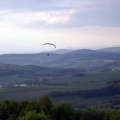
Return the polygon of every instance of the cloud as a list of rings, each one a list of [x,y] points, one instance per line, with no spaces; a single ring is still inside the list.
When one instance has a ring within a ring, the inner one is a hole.
[[[49,28],[64,28],[79,27],[95,25],[108,26],[120,26],[120,13],[119,15],[120,7],[120,0],[72,0],[60,0],[62,1],[54,0],[49,0],[51,1],[45,0],[25,0],[27,1],[21,0],[0,0],[0,20],[2,20],[7,23],[15,25],[14,26],[30,28],[44,28],[42,27]]]
[[[60,26],[63,27],[68,24],[69,24],[69,23],[71,20],[71,15],[75,13],[75,11],[73,10],[63,10],[59,11],[52,11],[42,12],[35,14],[33,14],[33,18],[35,18],[31,21],[32,22],[27,24],[24,26],[32,28],[35,27],[45,27],[52,28],[50,27],[55,28]]]
[[[57,45],[57,48],[74,47],[84,48],[91,47],[110,46],[115,45],[115,46],[120,44],[120,13],[119,15],[120,7],[120,0],[59,0],[61,1],[55,0],[0,0],[0,49],[0,53],[6,53],[31,52],[38,52],[42,50],[42,44],[46,42],[51,42]]]
[[[0,11],[1,18],[0,20],[4,25],[6,24],[11,26],[22,27],[34,28],[39,27],[49,27],[51,24],[51,26],[58,25],[63,25],[69,23],[69,22],[71,19],[71,15],[74,14],[75,11],[73,10],[69,10],[53,11],[46,11],[40,12],[42,11],[34,12],[19,12],[19,13],[15,11],[9,12],[11,11],[2,11],[4,10]],[[4,14],[5,13],[7,14]]]
[[[19,11],[36,11],[34,10],[39,11],[54,10],[58,9],[57,10],[63,9],[62,10],[64,9],[79,8],[79,9],[84,8],[96,7],[111,6],[120,4],[120,1],[118,0],[60,0],[62,1],[54,0],[48,0],[50,1],[46,0],[0,0],[0,8],[3,9],[15,9]]]

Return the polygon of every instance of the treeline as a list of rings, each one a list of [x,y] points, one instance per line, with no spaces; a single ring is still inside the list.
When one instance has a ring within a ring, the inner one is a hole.
[[[58,104],[54,105],[48,96],[44,95],[46,96],[43,96],[38,99],[31,101],[32,102],[27,101],[23,101],[17,102],[19,101],[9,100],[1,101],[0,104],[0,120],[114,120],[120,120],[120,110],[114,109],[102,109],[92,108],[80,109],[74,108],[72,104],[70,103],[62,102]]]
[[[0,101],[0,120],[120,120],[120,109],[106,109],[90,108],[80,109],[76,108],[75,109],[71,103],[63,102],[54,105],[51,100],[46,94],[45,96],[43,96],[38,99],[31,101],[22,101],[8,100]]]
[[[120,86],[118,85],[111,85],[98,89],[93,89],[85,90],[71,91],[63,91],[65,92],[57,91],[53,91],[49,93],[49,96],[53,97],[58,96],[67,96],[74,95],[78,95],[85,98],[100,97],[105,96],[109,96],[116,95],[120,94]]]

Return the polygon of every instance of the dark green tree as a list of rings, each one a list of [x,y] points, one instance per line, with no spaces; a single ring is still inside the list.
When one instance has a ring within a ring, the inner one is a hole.
[[[52,115],[52,119],[55,120],[74,120],[74,110],[71,103],[61,102],[61,103],[54,106],[52,112],[53,112]]]
[[[14,118],[14,119],[18,117],[21,110],[21,106],[20,106],[19,102],[17,102],[13,100],[6,100],[0,103],[0,119],[2,120],[6,120],[10,118],[8,117],[13,118]]]
[[[120,120],[120,110],[108,110],[105,115],[104,120]]]
[[[46,95],[43,96],[36,100],[36,107],[38,112],[39,110],[42,111],[43,110],[45,114],[50,114],[51,112],[51,110],[53,106],[53,104],[50,98]]]
[[[25,116],[19,117],[18,120],[51,120],[50,117],[47,116],[43,113],[45,112],[37,113],[37,112],[33,110],[33,111],[26,112]]]

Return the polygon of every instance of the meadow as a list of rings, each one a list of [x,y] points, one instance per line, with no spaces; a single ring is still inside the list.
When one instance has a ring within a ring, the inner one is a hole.
[[[85,76],[79,76],[75,77],[73,76],[69,76],[53,78],[46,78],[42,80],[39,81],[39,86],[32,86],[18,87],[14,87],[0,88],[0,100],[12,99],[19,100],[32,100],[37,98],[43,95],[47,95],[51,92],[55,91],[59,91],[63,92],[68,91],[87,90],[94,89],[99,89],[108,85],[106,84],[111,81],[118,80],[119,82],[120,78],[120,72],[97,72],[95,73],[86,73]],[[68,101],[78,105],[81,104],[97,104],[110,101],[111,100],[115,97],[113,96],[96,97],[92,98],[84,98],[78,95],[72,95],[68,96],[58,96],[56,97],[52,96],[51,98],[54,103],[57,103],[61,101]],[[23,82],[27,81],[26,80],[33,83],[36,81],[34,78],[25,78],[18,76],[4,76],[0,77],[1,82],[3,82],[3,81],[7,83],[12,82],[18,83],[22,81]]]

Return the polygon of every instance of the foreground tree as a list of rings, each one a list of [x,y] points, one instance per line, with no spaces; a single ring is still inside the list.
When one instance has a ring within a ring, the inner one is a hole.
[[[108,110],[105,115],[104,119],[102,120],[120,120],[120,110]]]
[[[6,100],[0,103],[0,119],[3,120],[12,119],[16,119],[18,117],[21,110],[21,106],[20,106],[19,102],[17,102],[13,100]]]
[[[43,113],[45,112],[38,113],[35,111],[28,111],[30,112],[26,112],[25,116],[19,117],[18,120],[51,120],[50,117],[47,116]]]
[[[38,112],[40,109],[40,111],[44,111],[45,114],[49,115],[51,112],[51,110],[53,106],[53,104],[50,98],[46,95],[43,96],[38,99],[37,98],[36,104]]]
[[[53,111],[52,115],[52,119],[55,120],[74,120],[74,110],[71,103],[61,102],[61,103],[54,106],[52,111]]]

